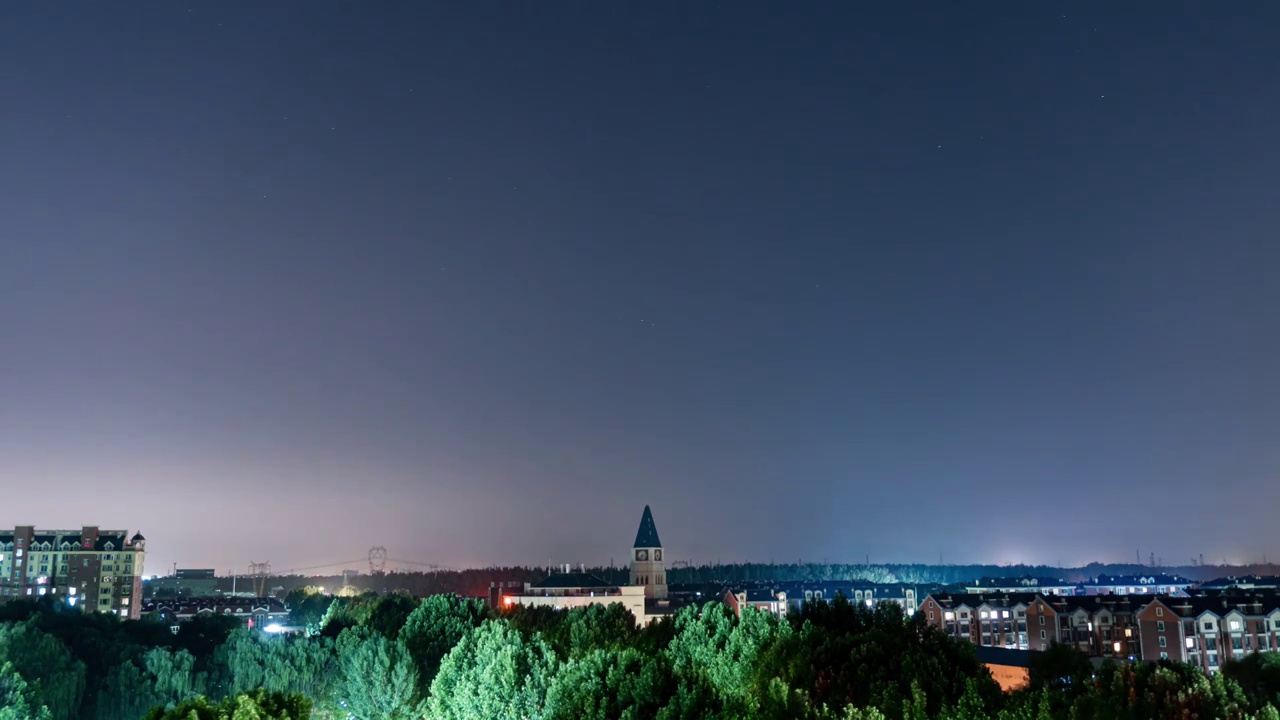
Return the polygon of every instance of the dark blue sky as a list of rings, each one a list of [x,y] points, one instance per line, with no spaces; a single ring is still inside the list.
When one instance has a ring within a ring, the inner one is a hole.
[[[449,565],[621,561],[647,502],[673,559],[728,560],[1045,561],[1129,560],[1136,548],[1175,560],[1279,557],[1280,451],[1279,188],[1280,4],[1236,3],[955,4],[753,3],[8,3],[0,20],[0,524],[140,527],[150,540],[152,572],[169,565],[232,567],[269,559],[277,570],[359,557],[378,544],[393,557]]]

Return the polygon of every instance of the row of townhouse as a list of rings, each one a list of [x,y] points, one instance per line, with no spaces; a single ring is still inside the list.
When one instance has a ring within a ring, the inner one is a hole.
[[[951,586],[955,591],[971,594],[1000,592],[1007,593],[1035,593],[1058,596],[1127,595],[1162,595],[1185,596],[1194,583],[1187,578],[1160,573],[1145,575],[1100,575],[1081,582],[1075,582],[1059,579],[1029,576],[1009,578],[984,578]]]
[[[882,602],[889,602],[899,605],[909,617],[919,609],[919,602],[924,596],[941,588],[938,584],[880,583],[856,581],[777,581],[767,582],[742,583],[725,589],[726,600],[737,610],[742,606],[750,606],[760,610],[777,614],[800,611],[805,603],[834,601],[838,596],[858,605],[872,606]]]
[[[1223,662],[1256,651],[1280,650],[1280,599],[1274,594],[1221,594],[1205,597],[1150,596],[1060,596],[1037,593],[939,593],[926,596],[920,610],[924,622],[948,634],[981,647],[1042,651],[1054,644],[1067,645],[1096,658],[1154,661],[1164,659],[1191,663],[1210,673],[1217,671]]]

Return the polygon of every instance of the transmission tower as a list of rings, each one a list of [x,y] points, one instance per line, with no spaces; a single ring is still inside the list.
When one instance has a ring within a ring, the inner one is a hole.
[[[252,586],[256,597],[264,597],[266,582],[271,570],[269,562],[251,562],[249,568],[249,573],[251,577]]]
[[[371,575],[384,575],[387,561],[387,551],[385,547],[378,546],[370,549],[368,555],[369,566]]]

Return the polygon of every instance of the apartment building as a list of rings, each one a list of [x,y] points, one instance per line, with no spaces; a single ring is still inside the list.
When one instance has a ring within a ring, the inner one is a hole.
[[[128,619],[140,618],[142,593],[141,578],[145,553],[145,539],[139,532],[130,537],[126,530],[101,530],[95,526],[86,526],[78,530],[42,530],[29,526],[17,526],[10,532],[0,530],[0,602],[17,599],[34,599],[49,596],[83,610],[109,613]]]
[[[1216,673],[1227,660],[1239,659],[1252,652],[1274,651],[1280,649],[1280,597],[1273,593],[1225,594],[1187,598],[1156,597],[1138,611],[1137,618],[1140,635],[1142,658],[1149,660],[1165,659],[1193,663],[1209,673]]]
[[[920,612],[925,622],[953,637],[966,640],[976,646],[1012,649],[1028,649],[1027,609],[1040,595],[1033,593],[931,593],[920,604]]]
[[[1123,659],[1136,659],[1141,657],[1136,615],[1146,598],[1125,596],[1038,596],[1027,607],[1028,650],[1046,650],[1054,643],[1071,646],[1093,657]]]

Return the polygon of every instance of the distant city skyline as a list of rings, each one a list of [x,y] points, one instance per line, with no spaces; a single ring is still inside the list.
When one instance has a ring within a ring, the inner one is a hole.
[[[793,560],[1077,564],[1154,552],[1168,561],[1280,558],[1280,373],[1278,242],[1275,40],[1280,4],[1007,6],[994,10],[949,4],[797,7],[749,0],[725,4],[382,4],[243,2],[9,6],[0,12],[0,406],[0,524],[139,529],[148,537],[148,567],[317,566],[386,546],[393,557],[453,567],[623,561],[640,507],[651,505],[673,561]]]

